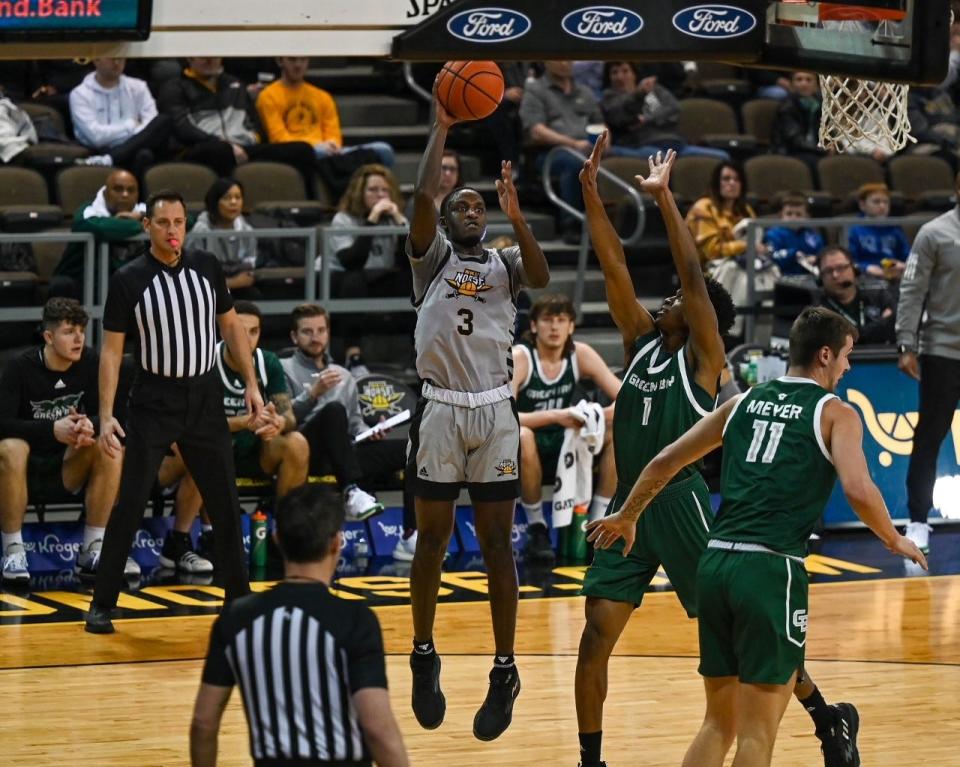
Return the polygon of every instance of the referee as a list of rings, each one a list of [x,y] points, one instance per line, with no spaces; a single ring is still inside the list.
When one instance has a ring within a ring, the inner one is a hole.
[[[234,685],[239,687],[249,728],[251,753],[256,767],[369,767],[372,757],[380,767],[409,767],[405,747],[389,702],[382,634],[376,616],[367,605],[335,598],[328,590],[339,559],[344,511],[339,495],[315,486],[300,486],[279,501],[275,538],[283,555],[285,579],[268,592],[252,595],[226,605],[213,625],[190,732],[191,766],[210,767],[216,764],[221,719]]]
[[[92,604],[85,620],[88,633],[113,633],[110,611],[116,604],[123,577],[123,568],[161,462],[171,444],[176,442],[216,528],[215,547],[228,601],[249,592],[239,521],[240,513],[230,435],[223,413],[221,388],[215,367],[216,324],[234,359],[241,365],[247,409],[252,422],[258,418],[263,405],[256,381],[248,339],[237,316],[218,260],[207,252],[181,250],[186,232],[186,209],[180,193],[164,190],[149,197],[143,222],[151,242],[148,250],[115,272],[111,279],[103,317],[104,337],[99,361],[100,447],[111,457],[118,455],[125,436],[125,454],[117,505],[106,528]],[[130,393],[125,432],[112,413],[126,334],[137,337],[139,368]]]

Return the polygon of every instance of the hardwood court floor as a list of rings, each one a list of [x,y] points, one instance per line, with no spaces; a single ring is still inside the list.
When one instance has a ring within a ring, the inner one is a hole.
[[[59,767],[63,765],[187,765],[187,728],[211,617],[184,617],[121,622],[111,638],[85,635],[78,624],[0,626],[0,694],[4,703],[0,732],[4,764]],[[960,764],[960,716],[957,693],[960,688],[960,575],[935,578],[822,584],[812,586],[808,668],[830,701],[851,700],[862,714],[861,755],[866,767],[920,764],[941,767]],[[576,765],[577,743],[572,687],[577,645],[583,622],[581,598],[523,601],[520,606],[517,647],[523,688],[511,729],[495,743],[482,744],[471,737],[472,717],[484,694],[491,652],[488,612],[481,602],[441,605],[436,640],[444,659],[443,682],[448,701],[447,720],[438,731],[420,731],[409,710],[409,608],[378,608],[387,647],[393,702],[413,765]],[[604,753],[610,767],[677,765],[702,716],[703,697],[696,671],[696,625],[686,619],[671,593],[653,593],[629,624],[611,662]],[[786,767],[811,767],[822,763],[808,716],[792,703],[781,727],[774,763]],[[220,737],[221,765],[248,765],[246,732],[237,696],[233,696]]]

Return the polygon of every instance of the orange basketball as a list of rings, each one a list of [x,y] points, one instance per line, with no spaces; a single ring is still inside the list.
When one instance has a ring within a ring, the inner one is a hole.
[[[463,120],[477,120],[488,116],[497,108],[504,94],[504,80],[500,69],[494,61],[453,61],[445,63],[438,77],[437,96],[442,106],[452,115]]]

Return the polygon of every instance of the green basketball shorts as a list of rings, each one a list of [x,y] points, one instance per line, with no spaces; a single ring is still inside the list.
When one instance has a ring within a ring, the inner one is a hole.
[[[609,549],[596,550],[593,562],[586,573],[581,593],[587,596],[631,603],[638,607],[661,564],[689,617],[696,617],[696,575],[698,562],[706,546],[712,515],[709,492],[702,477],[697,474],[667,486],[662,490],[639,517],[634,545],[627,557],[623,557],[623,540],[618,541]],[[618,485],[617,492],[608,509],[608,514],[616,513],[630,492],[631,486]]]
[[[808,610],[808,575],[802,562],[776,553],[733,551],[708,548],[700,561],[697,576],[697,607],[699,615],[700,674],[707,677],[736,676],[743,684],[786,684],[804,661]]]

